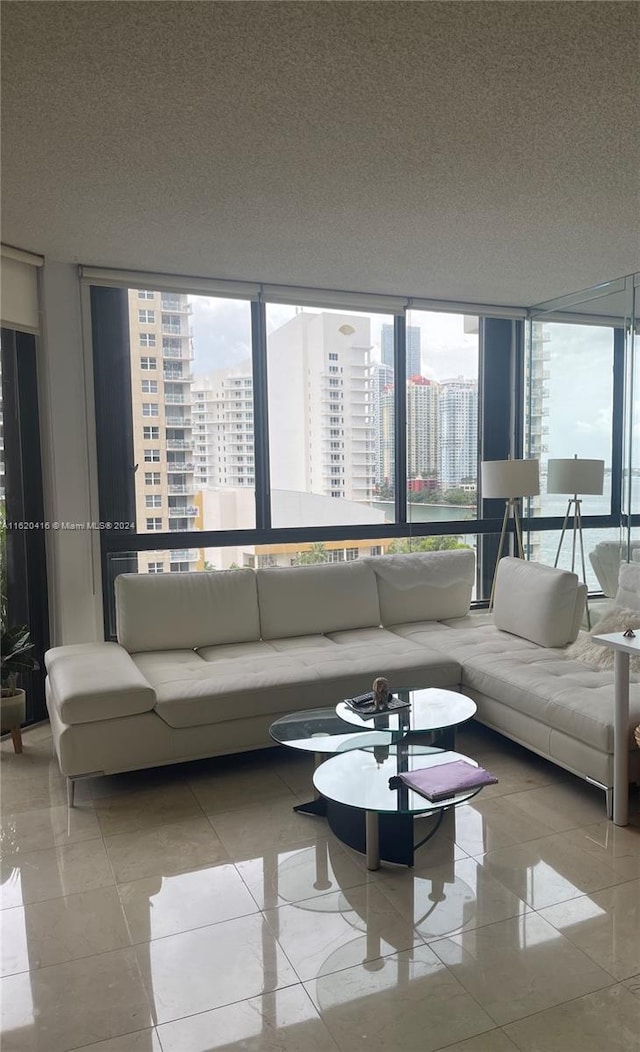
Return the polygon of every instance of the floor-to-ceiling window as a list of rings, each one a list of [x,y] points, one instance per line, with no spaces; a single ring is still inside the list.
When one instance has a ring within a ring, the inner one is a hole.
[[[638,381],[633,348],[634,276],[534,307],[528,326],[524,410],[526,455],[540,459],[541,494],[530,502],[529,548],[533,558],[583,573],[582,558],[584,550],[584,575],[590,590],[615,595],[620,562],[632,558],[636,542],[634,523],[639,492],[636,441],[636,395]],[[602,484],[586,482],[586,492],[569,493],[554,477],[554,462],[574,458],[586,462],[603,462]],[[582,517],[582,545],[578,531],[573,531],[576,507]],[[563,540],[557,524],[566,524],[567,530]]]
[[[224,282],[210,292],[176,284],[155,286],[152,276],[118,292],[91,278],[94,353],[99,342],[96,387],[100,472],[112,478],[101,490],[101,518],[111,520],[117,511],[127,529],[101,536],[108,589],[121,570],[155,573],[345,561],[388,552],[470,546],[478,555],[477,601],[487,600],[496,556],[503,503],[482,498],[479,461],[523,456],[541,459],[543,492],[524,509],[528,555],[552,563],[565,509],[544,488],[546,459],[567,454],[605,460],[605,495],[585,498],[583,512],[587,529],[618,535],[621,522],[624,452],[624,390],[630,381],[624,327],[611,318],[536,311],[525,334],[525,310],[430,309],[428,301],[290,290],[235,284],[227,295]],[[126,378],[115,391],[109,357],[126,362]],[[117,482],[129,463],[132,482],[127,504]],[[100,442],[101,413],[109,438]]]

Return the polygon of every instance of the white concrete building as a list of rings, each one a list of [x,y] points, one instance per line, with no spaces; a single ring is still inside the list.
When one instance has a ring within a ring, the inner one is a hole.
[[[370,322],[368,318],[344,313],[319,313],[301,312],[268,335],[269,424],[271,485],[277,489],[312,493],[358,502],[371,500],[375,475],[375,441],[370,386],[371,351]]]
[[[207,563],[217,569],[228,569],[234,566],[256,567],[272,565],[289,566],[297,562],[297,556],[314,548],[312,543],[299,541],[278,544],[257,546],[248,544],[204,549],[202,554]],[[361,504],[344,500],[339,507],[341,525],[371,524],[371,539],[363,540],[333,541],[320,545],[326,552],[326,562],[350,561],[359,557],[383,554],[390,542],[389,538],[382,540],[376,537],[376,529],[385,523],[384,512],[371,508],[363,508]],[[248,523],[255,514],[253,494],[247,487],[229,487],[225,489],[208,489],[201,492],[203,530],[231,530],[237,528],[236,523]],[[292,527],[305,525],[311,520],[318,526],[335,525],[337,521],[336,503],[328,496],[293,491],[271,490],[272,516],[279,521],[285,521]]]
[[[436,382],[420,375],[407,380],[407,479],[434,478],[439,479],[440,469],[439,400],[440,385]]]
[[[393,368],[383,362],[373,362],[371,371],[372,417],[374,431],[375,453],[375,481],[378,486],[384,483],[387,476],[385,469],[389,459],[389,449],[384,456],[386,445],[390,445],[392,457],[393,440],[387,434],[383,426],[382,409],[385,394],[393,390]]]
[[[187,295],[143,289],[130,289],[128,295],[133,439],[134,459],[138,466],[136,474],[136,515],[138,532],[177,532],[193,530],[196,517],[191,398],[193,348],[190,321],[191,309]],[[195,558],[190,551],[183,557],[177,552],[157,551],[140,553],[137,558],[139,571],[156,573],[187,569]]]
[[[476,480],[477,472],[478,404],[478,388],[477,381],[460,377],[444,381],[441,386],[440,405],[440,472],[442,489],[459,488],[464,481]]]
[[[254,459],[253,384],[250,363],[243,367],[215,371],[198,378],[193,385],[193,432],[196,481],[199,489],[207,487],[246,487],[253,490],[255,482]]]

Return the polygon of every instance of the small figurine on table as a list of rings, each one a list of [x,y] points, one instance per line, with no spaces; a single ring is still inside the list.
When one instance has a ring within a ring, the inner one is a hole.
[[[389,692],[387,679],[383,677],[377,677],[373,682],[372,686],[374,706],[375,710],[385,710],[388,705]]]

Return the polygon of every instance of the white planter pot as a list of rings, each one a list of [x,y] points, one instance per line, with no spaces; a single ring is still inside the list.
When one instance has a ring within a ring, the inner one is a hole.
[[[20,725],[26,719],[26,697],[24,689],[17,689],[15,694],[11,696],[5,696],[3,693],[0,699],[0,723],[2,733],[12,730]]]

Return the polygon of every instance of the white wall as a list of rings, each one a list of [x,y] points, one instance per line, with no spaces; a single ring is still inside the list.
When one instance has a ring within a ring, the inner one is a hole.
[[[47,261],[42,270],[42,335],[39,346],[39,388],[45,517],[50,523],[89,523],[98,519],[94,413],[91,375],[87,373],[83,348],[82,312],[77,266]],[[98,532],[91,530],[50,529],[46,535],[51,639],[52,645],[103,639],[102,606]]]

